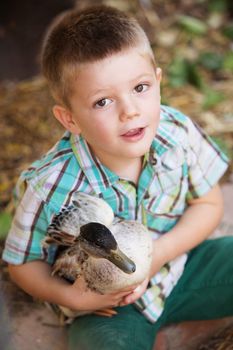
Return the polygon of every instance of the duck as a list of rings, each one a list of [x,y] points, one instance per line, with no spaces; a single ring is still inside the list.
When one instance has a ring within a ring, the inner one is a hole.
[[[125,220],[119,217],[115,217],[112,209],[108,203],[101,198],[90,195],[79,191],[75,195],[70,205],[63,207],[61,211],[53,217],[52,221],[47,230],[47,234],[43,242],[43,246],[55,245],[57,249],[54,262],[52,266],[52,275],[57,275],[67,280],[72,284],[80,275],[84,278],[87,288],[97,293],[103,294],[115,292],[130,286],[140,284],[148,275],[150,270],[152,258],[152,236],[144,225],[139,222],[132,220]],[[63,312],[67,315],[67,309],[62,307]]]

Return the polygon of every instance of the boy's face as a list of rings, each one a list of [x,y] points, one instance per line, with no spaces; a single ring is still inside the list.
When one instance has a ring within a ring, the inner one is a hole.
[[[133,48],[108,57],[99,61],[83,64],[78,71],[74,87],[74,92],[70,102],[71,104],[71,112],[66,112],[66,122],[65,127],[73,133],[81,133],[100,161],[111,169],[113,164],[115,170],[118,164],[123,166],[129,162],[141,158],[149,149],[156,132],[159,121],[160,111],[160,88],[161,70],[154,68],[149,54],[141,53],[140,48]],[[55,107],[54,112],[58,114]]]

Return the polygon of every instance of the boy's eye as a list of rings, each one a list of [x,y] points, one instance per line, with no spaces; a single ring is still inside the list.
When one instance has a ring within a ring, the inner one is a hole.
[[[138,93],[146,91],[147,87],[148,89],[148,85],[146,84],[140,84],[138,85],[133,89]]]
[[[94,105],[95,108],[101,108],[105,107],[112,102],[110,101],[112,100],[105,98],[103,99],[102,99],[96,102]]]

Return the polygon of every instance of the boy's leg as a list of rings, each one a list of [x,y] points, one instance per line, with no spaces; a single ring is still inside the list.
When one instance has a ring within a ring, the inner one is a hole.
[[[143,315],[135,309],[132,305],[128,305],[128,306],[117,308],[118,314],[110,318],[93,315],[89,315],[78,318],[71,324],[69,331],[69,350],[147,350],[151,350],[153,346],[156,330],[156,326],[147,321]]]
[[[90,315],[78,318],[74,322],[70,327],[69,334],[69,350],[151,350],[153,346],[155,336],[159,328],[164,325],[172,323],[176,323],[189,320],[205,320],[224,317],[233,315],[233,260],[232,256],[233,248],[233,237],[225,237],[219,239],[206,241],[196,248],[191,251],[190,255],[183,274],[177,285],[167,299],[165,305],[165,309],[162,315],[156,323],[152,324],[131,305],[117,309],[119,314],[112,318],[106,318]]]
[[[190,320],[205,320],[225,317],[233,315],[233,237],[225,237],[206,241],[196,248],[191,251],[190,255],[183,274],[177,285],[172,292],[166,301],[165,305],[165,309],[159,320],[160,325]]]

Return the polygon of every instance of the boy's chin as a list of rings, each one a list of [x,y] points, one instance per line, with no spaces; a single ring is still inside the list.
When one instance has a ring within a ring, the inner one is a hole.
[[[140,149],[129,150],[129,151],[128,153],[125,149],[125,154],[126,158],[132,159],[133,158],[142,158],[149,152],[151,145],[152,144],[150,144],[145,147],[141,147]]]

